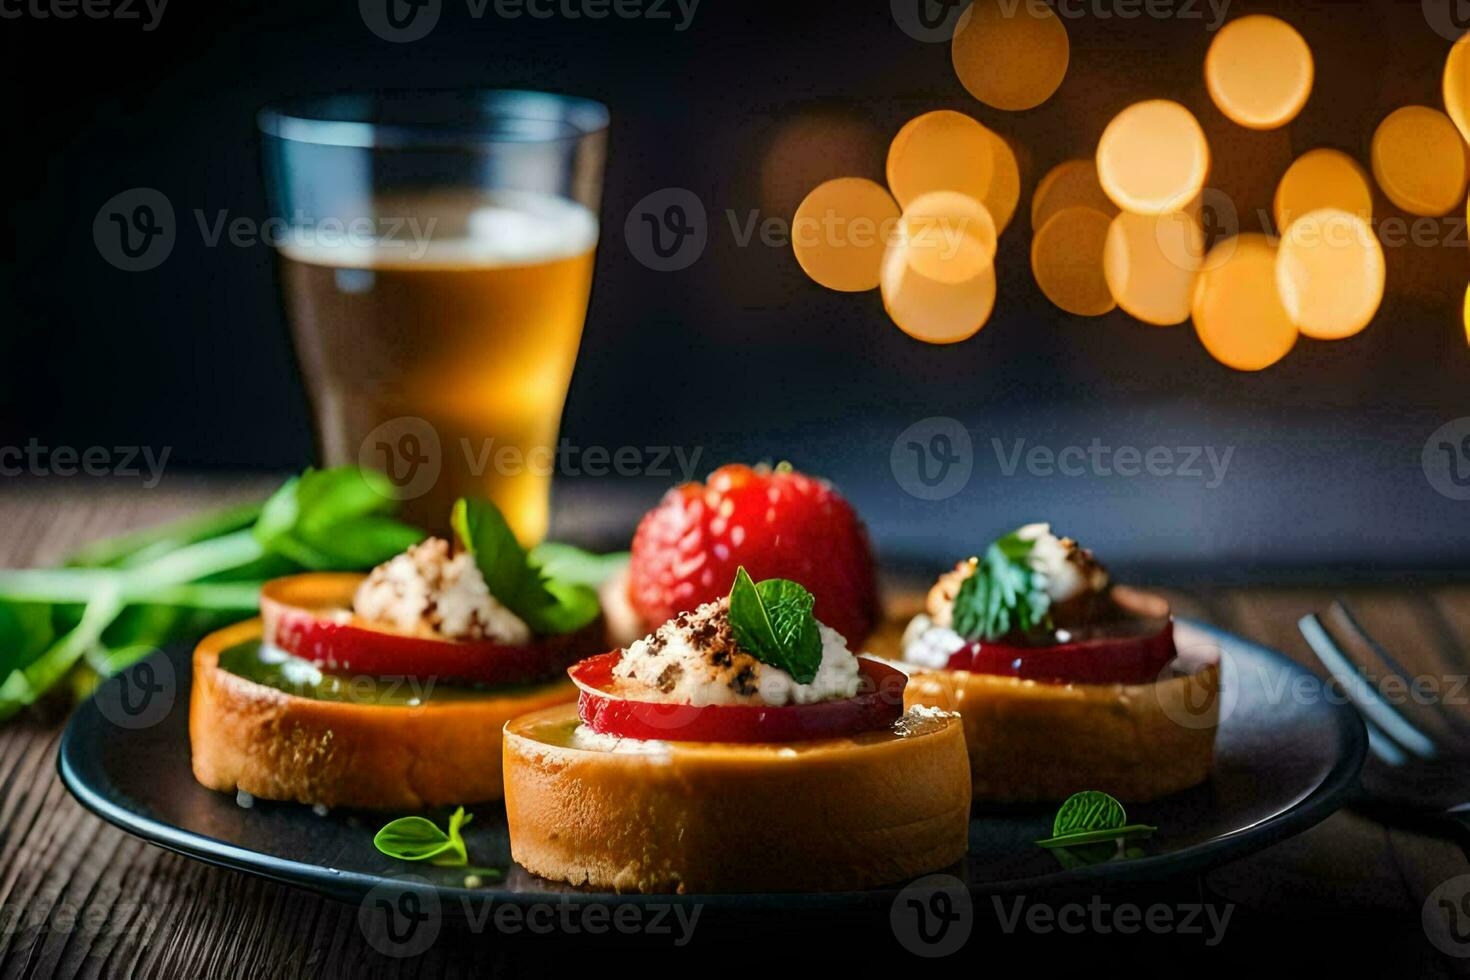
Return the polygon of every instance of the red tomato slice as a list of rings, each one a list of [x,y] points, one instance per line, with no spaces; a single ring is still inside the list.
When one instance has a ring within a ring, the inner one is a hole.
[[[859,658],[860,692],[851,698],[814,703],[779,706],[727,705],[699,706],[627,699],[611,692],[612,670],[623,654],[620,650],[587,658],[567,671],[580,690],[578,710],[582,722],[594,732],[628,738],[649,740],[754,743],[795,741],[843,737],[891,726],[903,713],[903,693],[908,677],[901,671],[874,660]]]
[[[1056,683],[1101,684],[1136,684],[1156,681],[1177,654],[1173,639],[1172,620],[1165,619],[1159,631],[1142,635],[1106,636],[1047,646],[1028,647],[981,641],[972,643],[951,654],[948,668]]]
[[[368,625],[351,618],[352,597],[364,576],[345,573],[310,573],[271,580],[262,588],[261,605],[265,642],[325,668],[378,676],[411,677],[483,685],[506,685],[550,677],[605,644],[600,618],[576,633],[537,637],[524,646],[487,640],[444,640],[405,634]]]

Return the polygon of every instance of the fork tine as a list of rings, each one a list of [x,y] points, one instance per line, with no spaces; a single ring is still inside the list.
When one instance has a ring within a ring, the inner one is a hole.
[[[1373,684],[1348,658],[1315,614],[1308,614],[1299,621],[1299,629],[1316,656],[1343,687],[1360,712],[1386,736],[1409,753],[1421,759],[1434,759],[1438,753],[1434,741],[1383,699]]]

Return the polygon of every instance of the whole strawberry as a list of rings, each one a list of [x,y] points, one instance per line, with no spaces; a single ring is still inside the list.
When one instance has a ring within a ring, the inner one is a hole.
[[[815,596],[815,617],[843,634],[851,647],[862,643],[874,625],[879,610],[874,565],[865,529],[850,505],[827,482],[809,477],[783,465],[777,467],[726,464],[710,475],[706,484],[691,483],[673,488],[642,520],[633,539],[629,572],[629,594],[633,608],[651,628],[682,612],[728,593],[737,568],[743,565],[753,579],[786,578],[800,583]]]

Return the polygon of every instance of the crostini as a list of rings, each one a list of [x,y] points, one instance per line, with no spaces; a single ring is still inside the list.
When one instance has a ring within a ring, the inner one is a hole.
[[[530,713],[508,723],[504,742],[505,800],[513,858],[529,872],[551,879],[615,891],[692,893],[858,889],[907,880],[961,860],[967,849],[970,778],[960,721],[950,711],[903,707],[904,674],[879,660],[856,657],[838,632],[815,620],[812,595],[795,582],[776,579],[753,583],[742,567],[728,596],[676,615],[650,635],[624,649],[583,660],[568,672],[579,688],[578,703]]]
[[[1003,802],[1058,800],[1084,789],[1099,789],[1130,802],[1151,800],[1204,782],[1211,768],[1219,705],[1219,665],[1210,655],[1182,657],[1176,646],[1168,603],[1163,597],[1112,584],[1105,568],[1074,540],[1056,537],[1047,524],[1031,524],[1014,531],[941,576],[928,594],[927,611],[911,620],[901,642],[902,658],[911,675],[906,702],[960,712],[965,733],[976,799]]]
[[[500,736],[507,721],[522,713],[574,700],[577,691],[564,675],[566,665],[606,646],[597,599],[592,588],[547,578],[516,542],[498,511],[486,501],[460,501],[454,515],[459,548],[432,537],[364,574],[311,573],[274,580],[262,588],[261,617],[209,635],[194,654],[190,723],[193,772],[200,783],[215,790],[316,805],[403,809],[494,800],[502,796]]]

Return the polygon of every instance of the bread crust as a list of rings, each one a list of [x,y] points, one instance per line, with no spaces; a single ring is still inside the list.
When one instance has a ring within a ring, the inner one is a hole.
[[[575,700],[576,688],[566,679],[509,693],[489,692],[482,698],[427,703],[420,706],[385,706],[326,701],[296,696],[234,674],[219,667],[220,651],[261,637],[262,625],[258,618],[206,636],[194,653],[190,724],[193,772],[200,784],[225,793],[243,791],[258,798],[357,808],[411,810],[434,806],[496,800],[502,798],[501,735],[506,721],[524,712]]]
[[[535,712],[508,723],[504,743],[507,812],[513,858],[528,870],[546,878],[621,892],[701,893],[863,889],[907,880],[957,863],[967,851],[971,787],[962,730],[955,717],[938,717],[917,733],[896,737],[886,732],[853,738],[782,744],[663,743],[663,751],[638,753],[577,748],[547,737],[546,732],[568,732],[578,721],[574,705]]]
[[[1103,790],[1124,801],[1145,802],[1200,784],[1209,776],[1219,709],[1219,665],[1212,664],[1149,684],[1057,684],[957,670],[921,670],[911,673],[904,704],[933,706],[960,713],[969,754],[974,794],[976,801],[1015,802],[1060,800],[1080,790]]]

